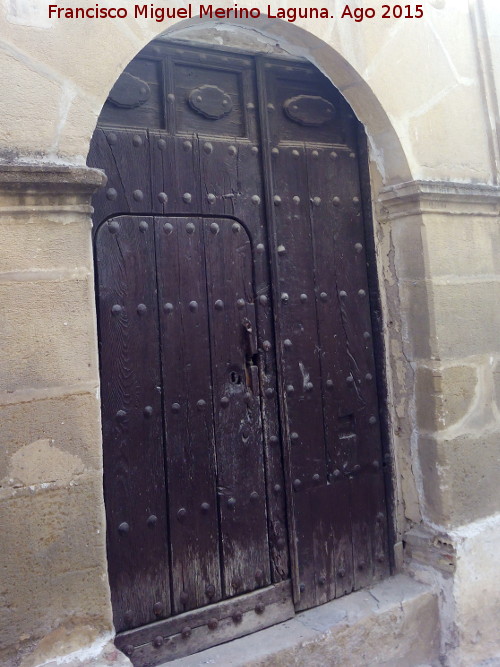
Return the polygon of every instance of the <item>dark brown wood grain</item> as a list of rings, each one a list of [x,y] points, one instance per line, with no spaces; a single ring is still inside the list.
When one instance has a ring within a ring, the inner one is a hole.
[[[118,97],[140,101],[129,108],[107,101],[92,141],[88,164],[105,170],[109,182],[93,199],[98,302],[108,554],[115,625],[120,630],[137,629],[121,635],[119,645],[133,648],[133,663],[142,667],[198,650],[289,616],[291,589],[296,610],[309,608],[368,585],[389,573],[386,470],[381,435],[382,362],[374,357],[381,352],[373,235],[367,230],[366,169],[360,171],[359,125],[342,96],[317,70],[305,63],[157,42],[148,45],[126,70],[135,78],[129,97],[121,86]],[[283,582],[275,611],[267,616],[249,610],[255,595],[269,595],[269,584]],[[217,629],[209,624],[233,600],[244,610],[242,624],[219,617]],[[199,622],[188,642],[177,622]],[[168,617],[162,641],[155,643],[156,620]],[[149,94],[140,91],[140,79],[148,84]]]

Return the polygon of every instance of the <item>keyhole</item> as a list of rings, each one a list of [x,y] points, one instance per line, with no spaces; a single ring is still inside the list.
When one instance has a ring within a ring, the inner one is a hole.
[[[242,378],[240,374],[235,371],[231,371],[230,375],[230,379],[232,383],[237,384],[241,384],[242,380]]]

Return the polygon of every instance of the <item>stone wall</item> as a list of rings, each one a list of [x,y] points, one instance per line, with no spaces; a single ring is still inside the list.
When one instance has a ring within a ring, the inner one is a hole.
[[[369,136],[378,267],[384,313],[390,428],[394,467],[396,551],[400,568],[403,543],[407,543],[407,568],[420,580],[433,582],[442,592],[443,653],[451,664],[472,664],[500,653],[494,618],[500,617],[500,585],[493,573],[500,540],[500,349],[499,322],[500,226],[498,99],[500,87],[500,11],[495,0],[423,0],[425,15],[422,20],[300,20],[293,24],[273,19],[203,23],[196,19],[178,24],[142,20],[48,20],[45,1],[4,0],[0,7],[0,61],[4,94],[0,96],[0,219],[3,243],[0,252],[0,302],[2,306],[2,353],[0,357],[0,510],[2,531],[0,613],[0,663],[32,665],[81,649],[98,653],[112,634],[105,554],[98,383],[89,200],[92,190],[102,183],[101,175],[84,167],[90,139],[107,92],[127,63],[145,44],[165,30],[174,37],[284,52],[309,58],[333,80],[365,124]],[[340,16],[345,2],[333,1],[335,15]],[[259,0],[251,6],[268,7]]]

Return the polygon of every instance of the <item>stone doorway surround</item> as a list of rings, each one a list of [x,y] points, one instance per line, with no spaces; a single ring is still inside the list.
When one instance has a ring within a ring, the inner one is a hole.
[[[486,99],[477,89],[467,111],[485,110],[486,122],[475,116],[485,143],[465,164],[460,154],[441,144],[441,164],[435,153],[428,124],[423,144],[395,130],[374,92],[349,65],[349,49],[336,51],[305,31],[280,24],[276,31],[269,21],[261,27],[263,34],[286,41],[321,67],[341,89],[367,128],[371,144],[374,235],[381,294],[389,408],[387,414],[394,488],[395,569],[420,581],[429,606],[438,603],[440,624],[439,649],[426,658],[452,665],[474,665],[499,655],[500,590],[497,554],[500,547],[500,488],[499,439],[500,432],[499,267],[498,263],[500,202],[496,165],[498,140],[491,117],[494,84],[486,79]],[[63,156],[40,155],[40,136],[15,140],[15,150],[0,167],[0,221],[3,243],[0,273],[0,300],[4,312],[0,369],[0,421],[3,441],[0,498],[2,510],[2,567],[0,661],[7,665],[57,664],[56,656],[73,656],[74,664],[127,664],[126,658],[109,647],[113,637],[106,569],[98,373],[89,199],[93,190],[104,183],[103,175]],[[126,52],[108,75],[110,84],[133,54]],[[407,590],[408,578],[399,575],[381,585]],[[451,99],[437,118],[450,123]],[[384,102],[398,116],[388,92]],[[89,126],[81,143],[87,143],[93,128]],[[11,49],[9,58],[22,62]]]

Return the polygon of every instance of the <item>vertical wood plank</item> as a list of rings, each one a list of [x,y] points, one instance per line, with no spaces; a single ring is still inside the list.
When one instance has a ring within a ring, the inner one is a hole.
[[[109,570],[115,627],[119,630],[139,626],[169,615],[170,608],[168,576],[167,527],[160,388],[161,382],[158,342],[159,338],[156,290],[153,222],[150,217],[121,216],[104,223],[98,230],[96,240],[96,266],[97,270],[103,436],[104,448],[104,487],[107,516],[107,541]]]
[[[210,366],[210,349],[204,252],[203,230],[200,218],[157,218],[156,232],[163,380],[163,399],[166,441],[167,471],[172,569],[173,612],[178,613],[214,602],[222,598],[219,559],[219,541],[216,486],[217,482],[212,409],[212,384]]]

